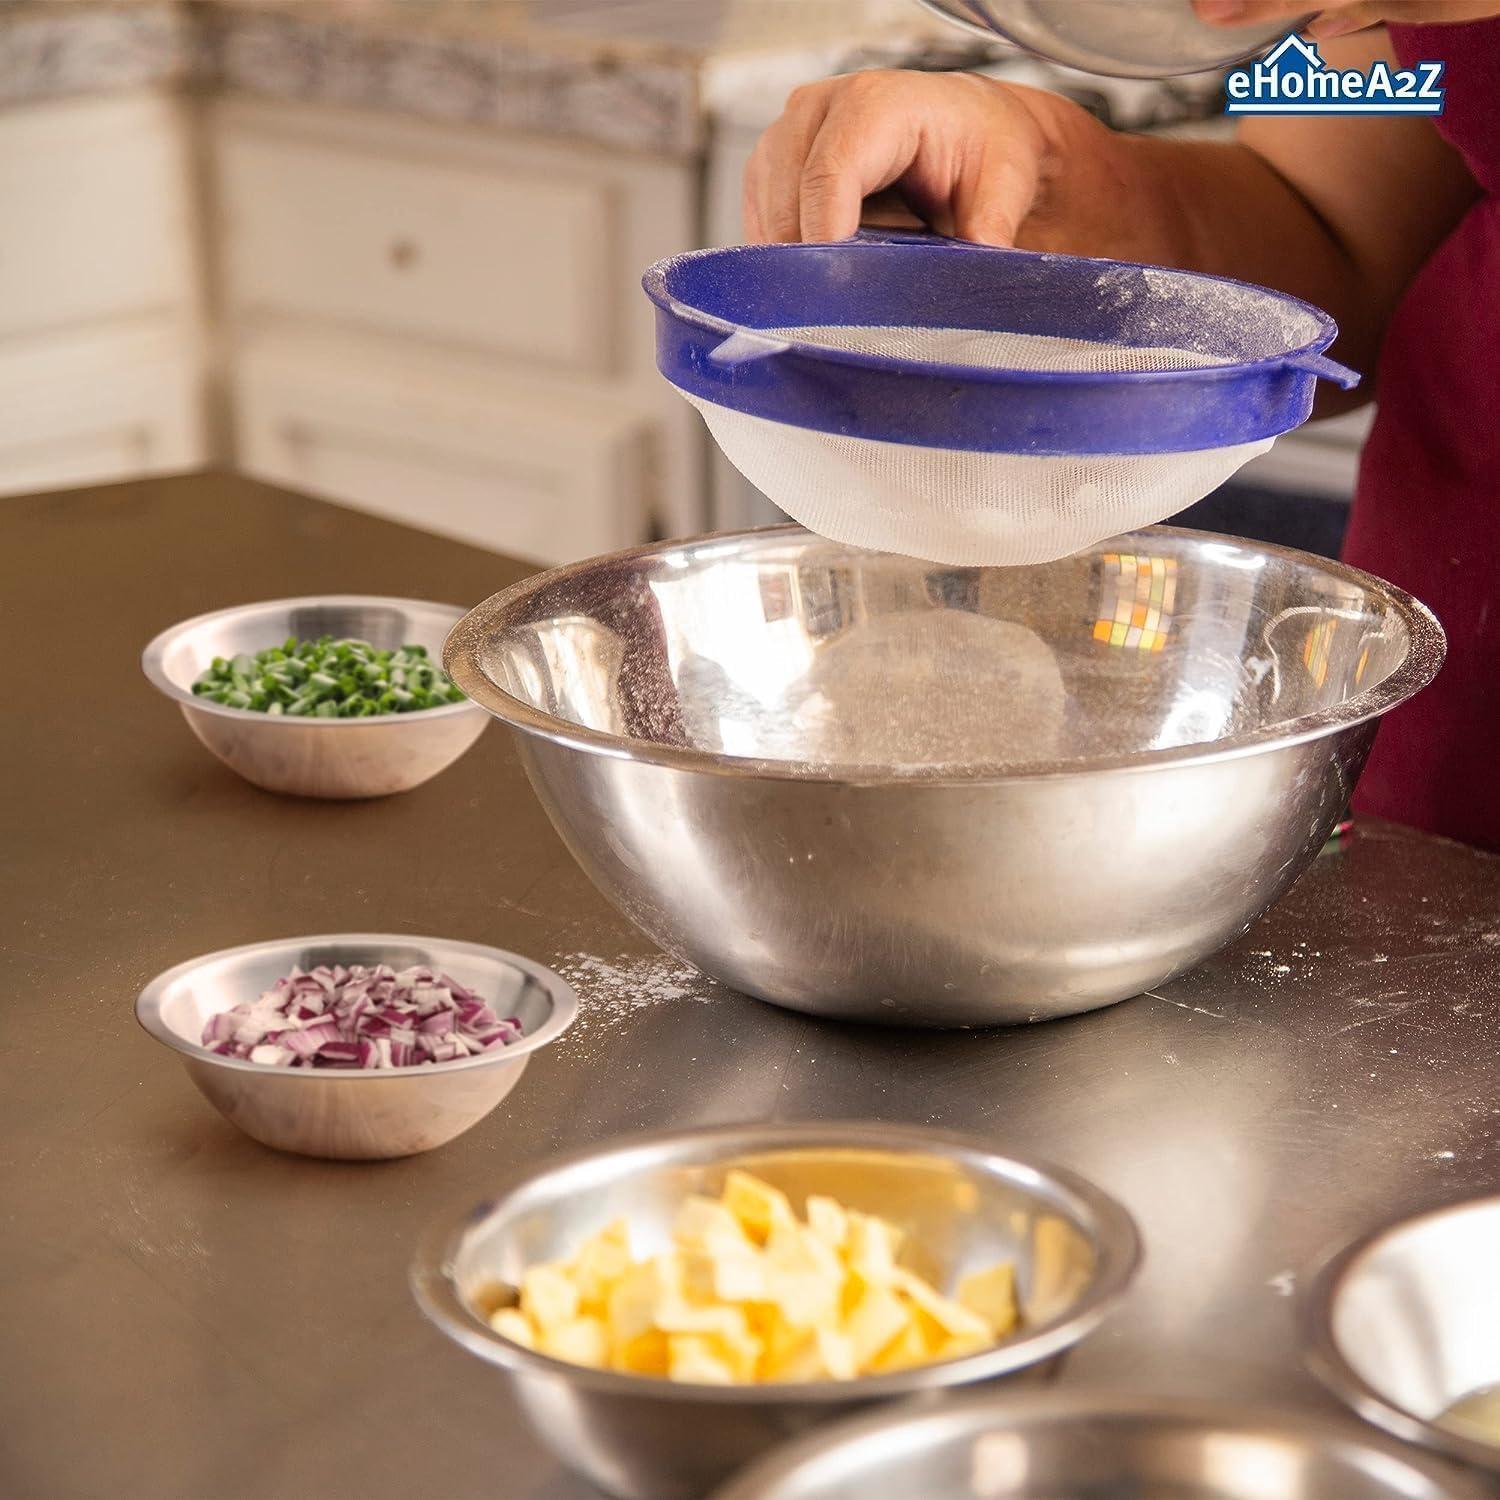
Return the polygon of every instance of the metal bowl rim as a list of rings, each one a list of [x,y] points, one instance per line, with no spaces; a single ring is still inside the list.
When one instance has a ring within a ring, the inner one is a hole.
[[[624,1137],[603,1148],[586,1148],[553,1158],[539,1168],[515,1173],[497,1194],[458,1214],[447,1215],[424,1234],[410,1271],[410,1285],[421,1309],[448,1337],[483,1360],[512,1372],[562,1377],[588,1389],[632,1397],[720,1404],[837,1404],[894,1397],[1006,1375],[1034,1365],[1078,1343],[1102,1323],[1122,1302],[1143,1261],[1143,1244],[1134,1218],[1120,1202],[1079,1174],[1041,1161],[997,1152],[970,1135],[925,1127],[862,1121],[833,1121],[824,1123],[742,1124]],[[470,1229],[503,1210],[512,1199],[552,1176],[602,1158],[647,1155],[664,1147],[691,1148],[722,1143],[728,1156],[785,1148],[865,1149],[926,1155],[969,1162],[978,1167],[997,1162],[1037,1177],[1075,1202],[1074,1223],[1082,1222],[1094,1233],[1098,1258],[1094,1277],[1080,1302],[1065,1315],[988,1350],[903,1371],[851,1380],[714,1386],[601,1370],[558,1360],[505,1338],[480,1319],[456,1290],[450,1269]]]
[[[1484,1205],[1500,1205],[1500,1193],[1461,1199],[1389,1220],[1324,1257],[1308,1279],[1297,1309],[1305,1364],[1319,1380],[1362,1419],[1408,1443],[1417,1444],[1493,1472],[1500,1472],[1500,1446],[1477,1442],[1417,1416],[1389,1400],[1360,1376],[1344,1356],[1333,1333],[1333,1306],[1345,1278],[1371,1253],[1393,1237],[1427,1222]]]
[[[392,713],[356,718],[290,717],[220,705],[197,695],[173,682],[164,670],[164,656],[180,636],[197,627],[222,619],[301,607],[356,607],[423,608],[450,615],[456,624],[466,612],[463,606],[392,596],[338,595],[312,595],[260,601],[221,608],[179,621],[156,634],[141,652],[141,668],[155,689],[182,705],[201,712],[253,724],[338,729],[382,727],[394,724],[410,726],[465,714],[480,706],[471,700],[402,714]]]
[[[987,1391],[966,1392],[946,1400],[939,1408],[925,1405],[861,1413],[818,1428],[770,1451],[713,1492],[708,1500],[764,1500],[803,1466],[828,1452],[891,1429],[964,1422],[993,1414],[997,1429],[1013,1431],[1096,1415],[1174,1420],[1196,1427],[1246,1433],[1266,1431],[1293,1438],[1357,1446],[1401,1463],[1439,1487],[1446,1500],[1481,1500],[1487,1491],[1418,1450],[1392,1442],[1388,1436],[1339,1416],[1203,1397],[1178,1397],[1085,1387],[1000,1394]]]
[[[986,26],[953,13],[935,0],[917,0],[925,8],[948,24],[969,34],[993,43],[997,40],[1027,56],[1039,57],[1056,65],[1077,69],[1077,65],[1049,53],[1044,53],[1013,38],[999,22]],[[1221,61],[1187,67],[1173,67],[1167,72],[1149,71],[1143,68],[1116,71],[1094,68],[1087,70],[1105,77],[1142,80],[1154,80],[1219,72],[1250,60],[1267,50],[1278,38],[1279,33]],[[1283,28],[1286,32],[1302,32],[1311,16],[1286,16]]]
[[[827,784],[911,787],[976,786],[1058,779],[1107,772],[1153,773],[1187,765],[1203,765],[1285,748],[1332,735],[1379,717],[1427,686],[1436,675],[1446,654],[1446,635],[1432,611],[1409,593],[1364,571],[1293,548],[1241,540],[1190,528],[1155,526],[1122,535],[1158,534],[1204,543],[1242,547],[1316,569],[1386,600],[1399,614],[1408,633],[1407,653],[1386,678],[1333,707],[1203,744],[1005,767],[902,776],[883,766],[821,766],[810,763],[736,756],[620,736],[571,723],[521,700],[494,683],[478,665],[482,635],[537,592],[601,567],[647,559],[683,549],[713,547],[731,553],[773,537],[816,536],[801,526],[789,525],[707,533],[699,537],[647,544],[533,574],[475,606],[454,627],[443,646],[443,666],[471,701],[511,728],[567,748],[627,761],[707,774]]]
[[[268,940],[219,950],[184,961],[158,974],[140,991],[135,1004],[136,1020],[154,1039],[193,1061],[267,1078],[281,1078],[353,1085],[395,1080],[420,1079],[477,1070],[524,1058],[559,1038],[577,1020],[578,998],[572,987],[557,972],[527,957],[488,945],[413,934],[387,933],[336,933]],[[269,954],[305,946],[374,946],[391,944],[425,945],[499,962],[517,968],[536,980],[547,993],[551,1008],[547,1019],[534,1031],[498,1051],[450,1061],[384,1069],[317,1070],[275,1067],[220,1055],[175,1033],[163,1020],[160,1009],[168,988],[206,963],[245,956]]]

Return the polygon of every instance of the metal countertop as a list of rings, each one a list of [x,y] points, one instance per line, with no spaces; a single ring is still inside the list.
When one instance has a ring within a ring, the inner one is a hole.
[[[597,896],[549,828],[498,726],[458,765],[415,793],[364,805],[283,800],[252,788],[213,761],[138,673],[139,648],[160,628],[192,613],[260,597],[357,590],[472,603],[522,575],[522,564],[238,479],[210,474],[0,502],[9,701],[0,747],[0,934],[11,978],[0,1011],[0,1370],[0,1488],[10,1500],[121,1496],[168,1500],[584,1500],[588,1493],[533,1445],[498,1376],[449,1344],[418,1315],[405,1286],[412,1243],[436,1214],[549,1153],[641,1128],[769,1118],[870,1117],[963,1128],[1078,1169],[1121,1198],[1141,1222],[1148,1261],[1128,1308],[1074,1354],[1062,1379],[1170,1393],[1212,1393],[1294,1405],[1330,1404],[1297,1365],[1289,1300],[1299,1270],[1320,1252],[1392,1214],[1500,1186],[1500,859],[1386,825],[1363,824],[1238,945],[1164,990],[1072,1021],[988,1034],[887,1032],[815,1022],[738,997],[660,956]],[[498,944],[560,967],[581,990],[581,1021],[473,1132],[429,1156],[378,1164],[325,1163],[274,1154],[240,1135],[197,1095],[177,1060],[135,1027],[132,1000],[148,977],[183,958],[237,942],[342,929],[405,930]]]

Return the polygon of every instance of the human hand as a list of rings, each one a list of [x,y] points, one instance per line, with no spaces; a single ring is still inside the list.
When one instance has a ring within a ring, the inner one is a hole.
[[[746,168],[743,199],[744,229],[750,242],[840,240],[857,231],[865,198],[893,189],[921,221],[940,233],[992,245],[1013,245],[1056,163],[1058,139],[1068,110],[1094,125],[1083,110],[1059,98],[968,74],[939,74],[874,70],[841,76],[803,86],[792,93],[782,115],[764,132]]]

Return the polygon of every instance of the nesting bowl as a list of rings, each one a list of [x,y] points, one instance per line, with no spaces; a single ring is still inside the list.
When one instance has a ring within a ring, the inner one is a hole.
[[[178,704],[192,732],[218,759],[252,783],[273,792],[331,799],[374,798],[413,789],[448,767],[475,742],[488,720],[473,703],[456,703],[410,713],[348,719],[276,716],[221,705],[192,693],[193,682],[216,658],[255,653],[291,638],[360,638],[383,650],[417,643],[436,661],[449,631],[464,612],[457,606],[396,598],[353,595],[283,599],[227,608],[180,622],[155,637],[143,651],[142,668],[154,687]]]
[[[1348,1423],[1289,1413],[1257,1412],[1215,1403],[1068,1391],[1006,1397],[969,1397],[929,1412],[880,1413],[836,1426],[773,1455],[715,1494],[714,1500],[1030,1500],[1038,1496],[1140,1497],[1144,1500],[1440,1500],[1481,1500],[1484,1492],[1439,1464]]]
[[[1361,1416],[1405,1440],[1419,1443],[1500,1474],[1500,1195],[1448,1205],[1384,1226],[1331,1257],[1312,1281],[1301,1307],[1308,1360],[1316,1374]],[[1459,1401],[1488,1389],[1497,1392],[1485,1431],[1446,1414]]]
[[[516,1398],[541,1440],[564,1463],[619,1500],[695,1500],[780,1439],[873,1403],[933,1394],[987,1380],[1040,1381],[1054,1374],[1063,1353],[1093,1330],[1122,1298],[1138,1265],[1140,1243],[1131,1217],[1117,1202],[1073,1174],[997,1153],[980,1142],[927,1129],[875,1124],[725,1127],[640,1139],[572,1156],[519,1180],[498,1197],[433,1228],[413,1268],[413,1286],[421,1307],[450,1338],[510,1376]],[[666,1249],[675,1210],[689,1193],[717,1194],[730,1167],[746,1168],[787,1193],[800,1213],[808,1194],[825,1194],[889,1220],[907,1232],[905,1262],[947,1291],[961,1275],[1006,1259],[1015,1264],[1022,1329],[993,1349],[960,1359],[853,1381],[723,1386],[695,1385],[567,1364],[514,1343],[488,1327],[484,1312],[511,1300],[527,1266],[571,1255],[585,1238],[618,1217],[628,1221],[637,1257]]]
[[[577,996],[558,974],[526,958],[484,945],[395,934],[346,934],[285,939],[218,951],[178,965],[153,979],[139,995],[135,1011],[142,1026],[157,1040],[179,1053],[194,1084],[227,1119],[264,1145],[299,1154],[342,1159],[382,1159],[415,1154],[448,1143],[490,1113],[518,1083],[532,1055],[559,1037],[576,1018]],[[276,1067],[218,1055],[200,1043],[208,1017],[261,994],[293,968],[357,964],[404,968],[426,964],[474,990],[501,1016],[516,1016],[524,1034],[519,1042],[458,1061],[375,1070]]]
[[[1306,869],[1346,807],[1383,715],[1426,685],[1443,660],[1443,632],[1421,603],[1366,573],[1296,551],[1156,526],[1052,563],[963,569],[849,547],[790,527],[665,543],[536,575],[472,610],[450,636],[444,662],[462,690],[514,730],[531,782],[561,835],[603,894],[662,947],[739,990],[794,1009],[844,1019],[955,1027],[1045,1019],[1109,1004],[1172,978],[1242,934]]]

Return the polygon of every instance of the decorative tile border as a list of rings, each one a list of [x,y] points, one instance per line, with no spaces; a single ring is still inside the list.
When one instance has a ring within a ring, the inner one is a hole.
[[[108,92],[182,81],[192,74],[194,63],[193,20],[179,4],[163,3],[103,8],[57,4],[0,6],[0,105],[81,93]]]

